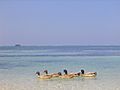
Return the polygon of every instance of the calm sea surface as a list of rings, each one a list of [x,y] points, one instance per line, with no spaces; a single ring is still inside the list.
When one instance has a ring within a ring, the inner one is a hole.
[[[120,90],[120,46],[19,46],[0,46],[0,90]],[[85,69],[86,72],[93,71],[97,72],[98,74],[96,78],[84,78],[80,77],[67,80],[59,79],[44,80],[40,80],[36,77],[35,72],[38,71],[42,72],[42,71],[46,69],[50,72],[48,73],[59,72],[63,72],[63,69],[67,69],[69,73],[70,72],[78,72],[82,69]]]

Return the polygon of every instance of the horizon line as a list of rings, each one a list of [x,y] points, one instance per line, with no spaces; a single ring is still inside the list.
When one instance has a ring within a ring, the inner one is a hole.
[[[107,45],[102,44],[104,45],[101,44],[93,45],[89,44],[91,45],[86,45],[74,44],[62,44],[64,45],[60,44],[48,45],[28,45],[22,44],[24,45],[20,44],[19,43],[20,47],[23,46],[120,46],[120,45],[111,45],[113,44],[109,45],[111,44]],[[15,46],[19,44],[15,44],[13,45],[0,45],[0,47],[5,46]]]

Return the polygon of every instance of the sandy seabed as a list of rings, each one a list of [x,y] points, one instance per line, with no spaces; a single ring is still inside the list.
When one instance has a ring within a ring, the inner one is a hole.
[[[101,83],[94,80],[82,80],[84,81],[80,80],[55,80],[49,81],[51,80],[46,81],[34,80],[31,80],[27,81],[22,81],[24,82],[18,81],[14,82],[10,81],[12,82],[6,81],[0,81],[0,90],[120,90],[120,86],[118,85],[116,85],[116,83],[119,84],[116,82],[117,83],[105,82],[101,82]]]

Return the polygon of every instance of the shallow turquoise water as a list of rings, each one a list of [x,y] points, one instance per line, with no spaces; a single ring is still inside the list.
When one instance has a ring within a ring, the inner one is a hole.
[[[74,52],[73,53],[73,49],[69,50],[64,50],[67,48],[60,48],[59,51],[54,51],[57,49],[45,48],[36,50],[36,49],[19,49],[9,49],[1,50],[0,53],[0,90],[69,90],[116,90],[120,90],[119,82],[120,82],[120,56],[114,54],[119,53],[119,50],[110,50],[111,53],[112,51],[112,55],[102,55],[95,54],[91,56],[87,55],[92,53],[91,52],[93,53],[92,48],[90,52],[85,50],[81,52],[81,49],[77,47],[78,49],[74,48]],[[67,69],[69,73],[70,72],[78,72],[82,69],[85,69],[86,72],[91,71],[96,71],[98,74],[96,78],[82,78],[80,77],[67,80],[59,79],[55,79],[47,80],[43,81],[36,78],[35,72],[37,71],[41,71],[41,72],[46,69],[50,72],[48,73],[59,72],[63,72],[63,69]],[[87,52],[88,54],[86,55],[77,55],[80,53],[84,54],[83,53],[83,52]],[[100,50],[97,49],[95,52],[99,53]],[[106,51],[102,51],[105,53],[106,54]],[[109,50],[107,50],[108,54]]]

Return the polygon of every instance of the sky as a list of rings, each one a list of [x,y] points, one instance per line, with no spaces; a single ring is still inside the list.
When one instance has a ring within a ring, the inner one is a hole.
[[[120,0],[0,0],[0,45],[13,45],[17,44],[26,45],[120,45]]]

